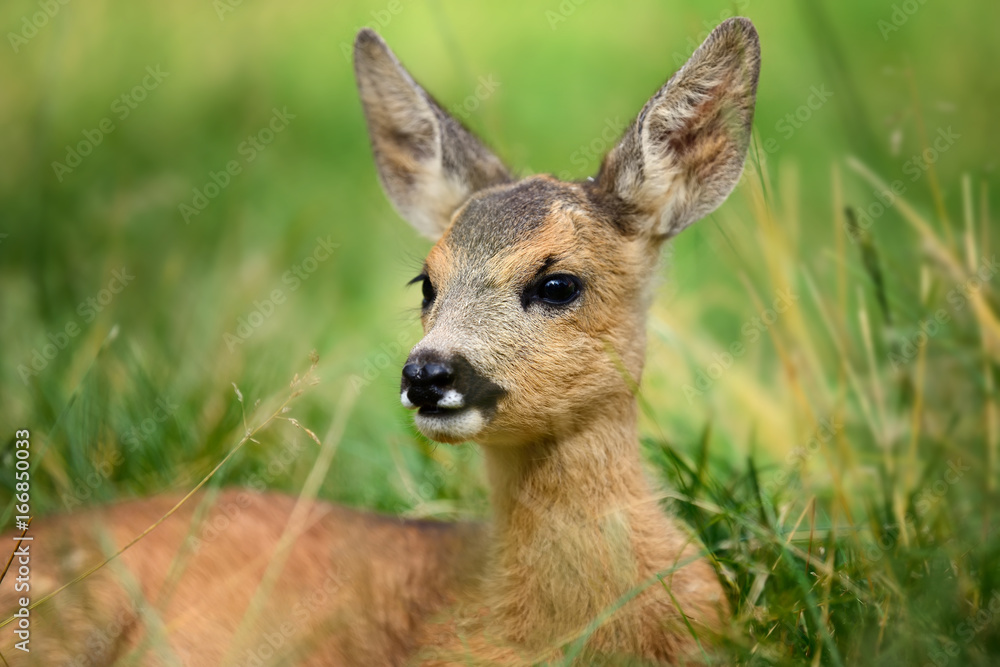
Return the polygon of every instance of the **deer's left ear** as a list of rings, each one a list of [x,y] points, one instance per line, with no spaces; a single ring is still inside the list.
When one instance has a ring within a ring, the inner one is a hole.
[[[714,210],[725,200],[740,178],[750,139],[760,61],[759,39],[753,24],[746,18],[732,18],[718,26],[681,69],[649,100],[616,147],[605,157],[593,188],[594,194],[626,217],[627,227],[638,233],[647,233],[658,239],[671,237]]]
[[[377,170],[384,190],[400,215],[425,236],[436,241],[449,225],[452,215],[466,199],[480,189],[510,181],[511,177],[502,162],[471,133],[445,111],[414,80],[375,31],[365,28],[358,33],[354,49],[355,72],[372,145]]]

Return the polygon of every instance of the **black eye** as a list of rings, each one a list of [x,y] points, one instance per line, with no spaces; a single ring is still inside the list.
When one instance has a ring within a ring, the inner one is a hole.
[[[562,274],[546,277],[540,282],[537,288],[537,299],[551,305],[566,305],[576,299],[581,290],[581,281],[574,276]]]
[[[436,291],[429,278],[426,274],[421,274],[409,282],[408,285],[420,282],[422,283],[422,297],[423,295],[422,309],[426,309],[432,304],[436,297]]]
[[[433,302],[436,296],[436,292],[429,278],[425,276],[422,283],[422,297],[423,295],[422,308],[424,309],[428,308]]]

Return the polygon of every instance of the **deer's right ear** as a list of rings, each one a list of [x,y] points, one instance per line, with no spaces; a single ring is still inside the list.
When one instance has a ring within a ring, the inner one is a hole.
[[[452,215],[469,196],[481,189],[510,181],[511,177],[503,163],[466,129],[446,112],[416,83],[378,34],[367,28],[358,33],[354,48],[355,72],[381,184],[398,213],[425,236],[433,240],[440,238],[450,222]]]
[[[692,223],[709,214],[725,200],[740,178],[750,139],[760,64],[760,50],[758,36],[751,22],[744,18],[732,18],[718,26],[679,71],[649,100],[617,146],[606,156],[596,180],[594,191],[599,198],[621,211],[628,228],[660,240],[674,236]]]

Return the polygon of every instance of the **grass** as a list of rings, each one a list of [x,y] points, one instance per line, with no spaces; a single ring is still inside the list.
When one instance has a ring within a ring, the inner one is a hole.
[[[964,179],[963,231],[946,239],[947,223],[900,199],[894,203],[914,233],[907,249],[919,284],[913,288],[890,278],[903,272],[887,270],[879,241],[859,226],[855,209],[840,206],[826,218],[835,225],[837,274],[824,286],[798,257],[787,236],[789,206],[772,198],[765,174],[744,183],[744,193],[754,201],[759,244],[756,249],[776,287],[800,292],[799,304],[769,328],[781,372],[768,384],[754,384],[752,390],[780,404],[774,411],[797,416],[805,435],[777,461],[758,453],[779,450],[751,431],[746,458],[720,457],[713,446],[715,420],[709,420],[701,437],[684,443],[666,436],[644,439],[646,455],[672,490],[667,504],[696,528],[728,583],[738,615],[723,664],[767,664],[988,665],[1000,654],[1000,567],[995,513],[997,409],[994,387],[997,358],[996,291],[991,279],[988,213],[972,209],[971,181]],[[887,186],[858,160],[849,160],[853,171],[879,189]],[[746,280],[750,299],[758,302],[767,280]],[[833,168],[834,202],[844,202],[841,170]],[[644,405],[651,421],[658,419],[657,410],[649,399]]]
[[[995,80],[997,8],[980,2],[951,8],[927,3],[885,40],[877,27],[893,7],[802,4],[794,11],[762,4],[744,8],[761,30],[764,60],[752,161],[732,200],[669,248],[671,270],[650,313],[649,362],[642,386],[644,454],[666,490],[663,504],[696,529],[727,583],[736,617],[723,643],[722,665],[991,665],[1000,655],[997,362],[1000,357],[1000,283],[989,273],[998,229],[989,202],[996,191],[995,148],[989,145],[999,93]],[[0,348],[0,421],[8,432],[30,427],[35,450],[32,503],[39,515],[170,490],[253,484],[397,514],[451,518],[485,515],[487,493],[475,447],[439,448],[416,436],[398,402],[398,368],[419,335],[414,294],[403,289],[427,249],[390,210],[378,189],[342,44],[384,4],[313,3],[286,13],[248,2],[221,20],[208,5],[184,2],[152,8],[100,2],[65,6],[19,52],[0,55],[6,90],[0,101],[5,161],[0,167]],[[597,1],[583,4],[553,30],[542,8],[522,2],[498,14],[452,2],[408,6],[381,29],[413,72],[450,107],[457,107],[491,73],[502,85],[465,118],[513,164],[580,177],[592,172],[603,128],[633,114],[673,67],[672,54],[733,8],[725,3],[637,3],[628,9]],[[316,349],[318,386],[297,399],[290,417],[322,436],[320,446],[296,424],[277,421],[226,459],[254,422],[255,404],[285,397],[288,380]],[[107,115],[117,126],[79,166],[59,181],[50,165]],[[234,158],[244,169],[187,225],[178,209]],[[122,120],[110,105],[159,62],[171,74]],[[239,148],[285,106],[297,117],[249,162]],[[13,438],[0,453],[0,527],[11,525]],[[825,82],[834,95],[799,126],[779,124]],[[0,22],[14,31],[35,4],[17,1],[0,9]],[[123,266],[136,277],[105,305],[100,294]],[[914,160],[950,127],[960,137],[930,160]],[[58,351],[24,381],[19,369],[51,343]],[[329,259],[308,263],[327,236],[336,247]],[[780,294],[790,295],[787,310],[767,320]],[[264,321],[232,343],[256,310]]]

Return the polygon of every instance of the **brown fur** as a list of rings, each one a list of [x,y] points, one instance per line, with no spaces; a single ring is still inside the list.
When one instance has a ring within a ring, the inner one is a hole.
[[[168,634],[169,653],[153,642],[138,664],[167,665],[171,654],[185,665],[221,665],[236,629],[287,525],[295,499],[287,496],[231,489],[220,494],[203,522],[193,522],[194,500],[110,566],[64,592],[35,612],[31,655],[37,665],[105,665],[127,656],[150,635]],[[252,636],[235,654],[237,664],[246,664],[248,652],[269,646],[268,635],[280,645],[273,658],[261,664],[278,664],[278,656],[303,665],[397,664],[414,649],[420,620],[438,610],[477,564],[474,545],[481,542],[482,525],[403,520],[369,514],[316,502]],[[97,562],[163,516],[178,498],[157,497],[40,521],[34,529],[32,598],[37,599]],[[11,628],[4,628],[0,646],[11,665],[22,664],[23,653],[12,649]],[[167,591],[164,585],[175,559],[184,568],[175,587]],[[12,611],[14,599],[5,581],[0,609]],[[194,552],[184,546],[189,535],[202,541]],[[296,653],[296,648],[308,651],[309,657]]]
[[[568,184],[543,175],[513,182],[502,163],[423,92],[373,31],[361,31],[356,44],[356,71],[380,180],[399,212],[435,243],[424,269],[437,294],[422,314],[425,333],[410,359],[460,357],[466,369],[494,389],[495,404],[482,410],[468,405],[453,414],[472,415],[457,426],[418,415],[417,425],[429,436],[447,443],[471,438],[484,449],[494,515],[490,524],[442,524],[375,516],[316,502],[259,617],[237,647],[230,645],[292,512],[294,498],[232,490],[207,503],[202,519],[190,503],[116,562],[36,610],[33,645],[36,664],[106,664],[129,656],[141,664],[248,664],[250,653],[278,644],[260,664],[375,665],[533,664],[576,650],[579,664],[680,664],[695,660],[729,616],[724,592],[700,545],[661,509],[638,452],[636,391],[645,358],[645,312],[662,242],[722,203],[739,178],[748,142],[759,64],[757,36],[746,18],[722,24],[690,60],[650,101],[605,160],[595,181]],[[34,544],[35,599],[113,551],[162,515],[175,499],[155,498],[37,522]],[[540,275],[573,274],[583,287],[576,300],[558,308],[531,300],[530,289]],[[0,641],[7,659],[22,665],[25,655],[10,649],[9,628]],[[225,527],[211,541],[189,542],[217,524]],[[0,613],[15,603],[5,584]]]

